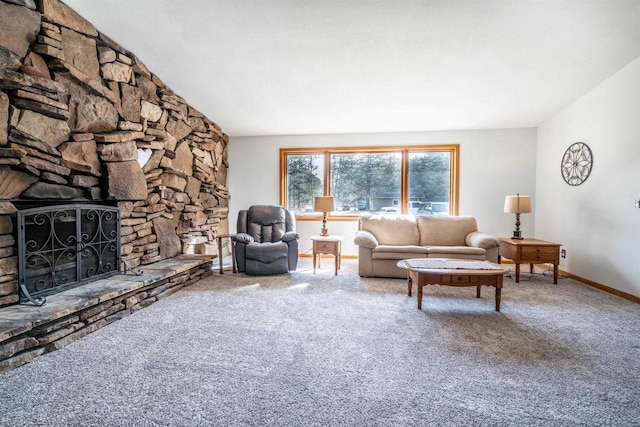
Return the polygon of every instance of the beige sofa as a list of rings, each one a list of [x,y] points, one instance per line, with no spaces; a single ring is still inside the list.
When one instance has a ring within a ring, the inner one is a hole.
[[[498,261],[498,238],[478,231],[475,218],[470,216],[445,216],[439,217],[429,216],[395,215],[376,215],[372,216],[361,216],[354,243],[359,247],[359,276],[407,278],[406,270],[396,267],[399,260],[411,258],[448,258]]]

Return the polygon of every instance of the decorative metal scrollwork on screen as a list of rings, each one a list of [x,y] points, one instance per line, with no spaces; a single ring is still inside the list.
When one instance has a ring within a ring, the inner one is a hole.
[[[65,290],[88,281],[109,276],[119,272],[120,258],[120,213],[118,208],[98,205],[61,205],[22,210],[18,212],[18,240],[20,297],[22,302],[30,301],[39,305],[44,303],[44,296]]]

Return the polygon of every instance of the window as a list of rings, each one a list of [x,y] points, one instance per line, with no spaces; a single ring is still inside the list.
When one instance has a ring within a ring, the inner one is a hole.
[[[344,214],[357,216],[362,211],[375,211],[379,210],[391,213],[400,213],[401,185],[401,154],[396,152],[389,153],[330,153],[330,160],[331,169],[330,173],[331,181],[329,194],[333,196],[336,202],[337,210]]]
[[[314,197],[323,195],[324,179],[324,155],[320,154],[299,155],[293,154],[286,157],[287,182],[286,203],[282,205],[295,212],[296,214],[313,212]]]
[[[409,191],[408,212],[415,214],[448,215],[451,196],[451,163],[451,152],[441,151],[408,151],[408,187]]]
[[[389,214],[409,213],[419,215],[457,215],[458,197],[457,188],[459,145],[438,145],[434,146],[389,147],[322,148],[310,149],[280,149],[281,181],[280,196],[282,205],[295,212],[298,218],[317,217],[318,213],[313,212],[314,197],[319,196],[334,196],[336,210],[330,215],[355,218],[363,212],[371,212]]]

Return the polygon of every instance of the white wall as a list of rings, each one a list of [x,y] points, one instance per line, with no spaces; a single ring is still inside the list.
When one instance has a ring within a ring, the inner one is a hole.
[[[279,204],[279,149],[299,147],[330,147],[396,145],[460,144],[460,185],[459,214],[476,216],[480,230],[499,236],[511,236],[516,216],[503,213],[504,196],[518,193],[532,195],[535,204],[536,129],[521,129],[457,131],[405,133],[321,135],[244,137],[231,138],[229,145],[229,161],[228,184],[231,196],[229,217],[231,231],[235,230],[238,211],[254,204]],[[330,233],[346,236],[343,245],[343,255],[357,255],[357,247],[352,243],[357,227],[357,222],[338,221],[329,219],[328,226]],[[311,251],[310,236],[319,232],[321,221],[299,221],[297,227],[300,234],[300,253]],[[523,235],[534,237],[534,214],[526,214],[521,217]]]
[[[562,243],[568,253],[561,268],[571,273],[640,297],[640,209],[634,207],[634,199],[640,199],[640,57],[538,127],[536,183],[537,202],[535,226],[537,237]],[[560,174],[561,157],[569,145],[579,141],[586,143],[592,150],[594,162],[590,177],[581,186],[572,187],[566,184]]]

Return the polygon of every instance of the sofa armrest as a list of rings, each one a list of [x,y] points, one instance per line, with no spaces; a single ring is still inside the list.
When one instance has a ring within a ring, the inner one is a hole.
[[[243,233],[239,233],[232,237],[234,242],[247,244],[252,242],[255,240],[249,234]]]
[[[298,233],[293,231],[288,231],[290,232],[286,232],[282,238],[282,241],[288,243],[295,240],[299,239],[299,235]]]
[[[494,236],[484,233],[477,231],[471,233],[466,236],[465,242],[467,246],[477,247],[485,249],[488,249],[499,246],[499,240]]]
[[[376,248],[378,246],[378,242],[374,235],[367,231],[359,230],[356,234],[354,242],[357,246],[361,246],[366,247],[372,249]]]

